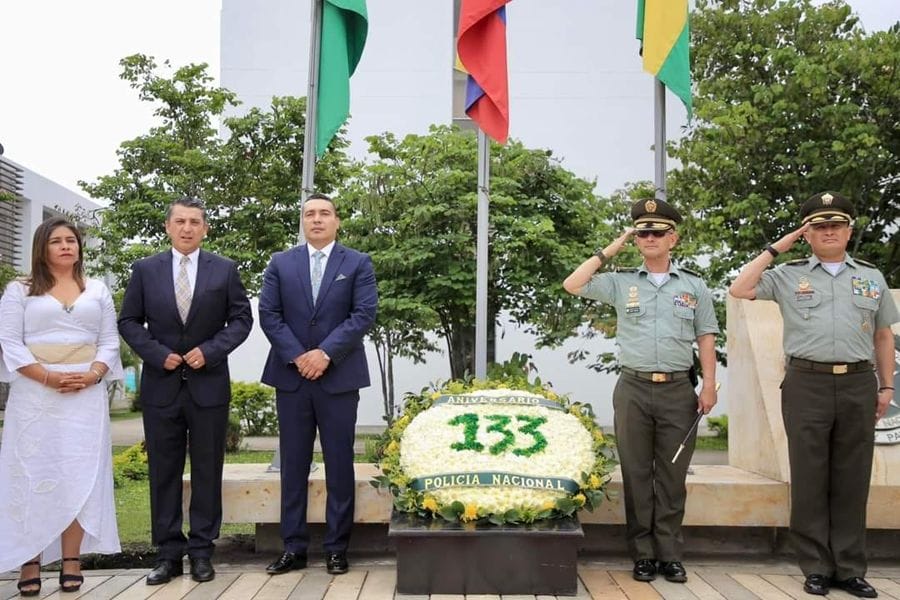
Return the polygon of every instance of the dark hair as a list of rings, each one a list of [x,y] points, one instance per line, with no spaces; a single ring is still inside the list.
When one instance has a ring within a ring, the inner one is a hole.
[[[72,275],[81,291],[85,290],[83,259],[83,241],[80,231],[73,223],[62,217],[49,217],[36,228],[33,239],[31,275],[24,281],[29,287],[29,296],[41,296],[50,291],[56,283],[56,279],[50,271],[47,259],[49,240],[54,230],[60,227],[66,227],[74,234],[78,248],[78,259],[73,266]]]
[[[335,211],[335,215],[339,216],[336,203],[332,198],[323,193],[316,192],[309,195],[306,199],[304,203],[313,200],[319,199],[324,200],[330,203]]]
[[[207,223],[207,217],[206,208],[204,202],[198,198],[194,197],[182,197],[172,202],[167,208],[165,220],[168,222],[170,219],[175,206],[183,206],[189,208],[201,209],[203,222]]]

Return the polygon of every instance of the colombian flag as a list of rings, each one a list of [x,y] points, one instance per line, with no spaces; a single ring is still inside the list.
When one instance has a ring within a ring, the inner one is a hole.
[[[642,43],[643,69],[656,77],[673,93],[680,98],[686,107],[689,119],[692,113],[689,43],[688,0],[638,0],[637,29],[636,36]]]
[[[507,141],[509,125],[509,106],[506,35],[506,17],[505,6],[510,0],[462,0],[460,11],[457,45],[458,57],[468,75],[466,102],[466,113],[489,136],[503,145]]]

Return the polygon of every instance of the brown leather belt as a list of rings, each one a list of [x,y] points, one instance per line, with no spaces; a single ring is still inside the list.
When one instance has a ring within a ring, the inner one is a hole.
[[[689,378],[689,371],[667,372],[650,372],[638,371],[625,367],[621,367],[621,372],[634,377],[657,383],[663,383],[687,379]]]
[[[851,363],[840,363],[820,362],[807,360],[794,357],[788,357],[788,364],[794,367],[804,370],[840,375],[867,371],[871,371],[873,367],[872,363],[868,361],[863,361]]]

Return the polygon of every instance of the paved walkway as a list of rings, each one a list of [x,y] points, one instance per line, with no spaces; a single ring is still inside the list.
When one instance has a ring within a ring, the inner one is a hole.
[[[238,600],[428,600],[427,596],[396,594],[396,571],[392,560],[353,562],[349,574],[336,577],[329,576],[321,563],[314,563],[308,569],[274,577],[264,574],[262,565],[217,565],[217,576],[211,583],[197,584],[186,575],[163,586],[147,586],[143,579],[148,570],[85,571],[86,580],[80,594],[60,594],[54,574],[46,572],[41,597],[58,599],[131,600],[150,598],[154,600],[198,600],[215,599]],[[650,584],[635,582],[630,575],[631,563],[619,561],[580,561],[578,570],[579,586],[575,599],[676,600],[786,600],[811,598],[801,590],[803,579],[797,566],[785,561],[741,561],[697,560],[688,564],[689,581],[682,585],[659,580]],[[868,580],[879,590],[879,598],[900,600],[900,568],[895,564],[870,567]],[[18,597],[13,575],[0,576],[0,600]],[[499,595],[432,595],[429,600],[501,600]],[[503,595],[502,600],[552,600],[553,596],[517,596]],[[854,597],[834,589],[828,596],[829,600],[848,600]],[[573,597],[559,596],[560,600]]]

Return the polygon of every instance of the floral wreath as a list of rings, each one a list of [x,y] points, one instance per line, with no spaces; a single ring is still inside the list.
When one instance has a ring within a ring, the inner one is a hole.
[[[373,486],[391,491],[396,511],[455,522],[524,523],[570,516],[584,507],[591,511],[606,498],[610,473],[615,464],[612,441],[606,438],[597,423],[591,406],[561,397],[540,382],[496,380],[456,381],[404,397],[404,409],[388,428],[381,442],[379,465],[383,474],[373,479]],[[434,463],[441,464],[443,473],[434,473]],[[557,441],[557,447],[548,449],[548,439]],[[496,465],[507,467],[498,472]]]

